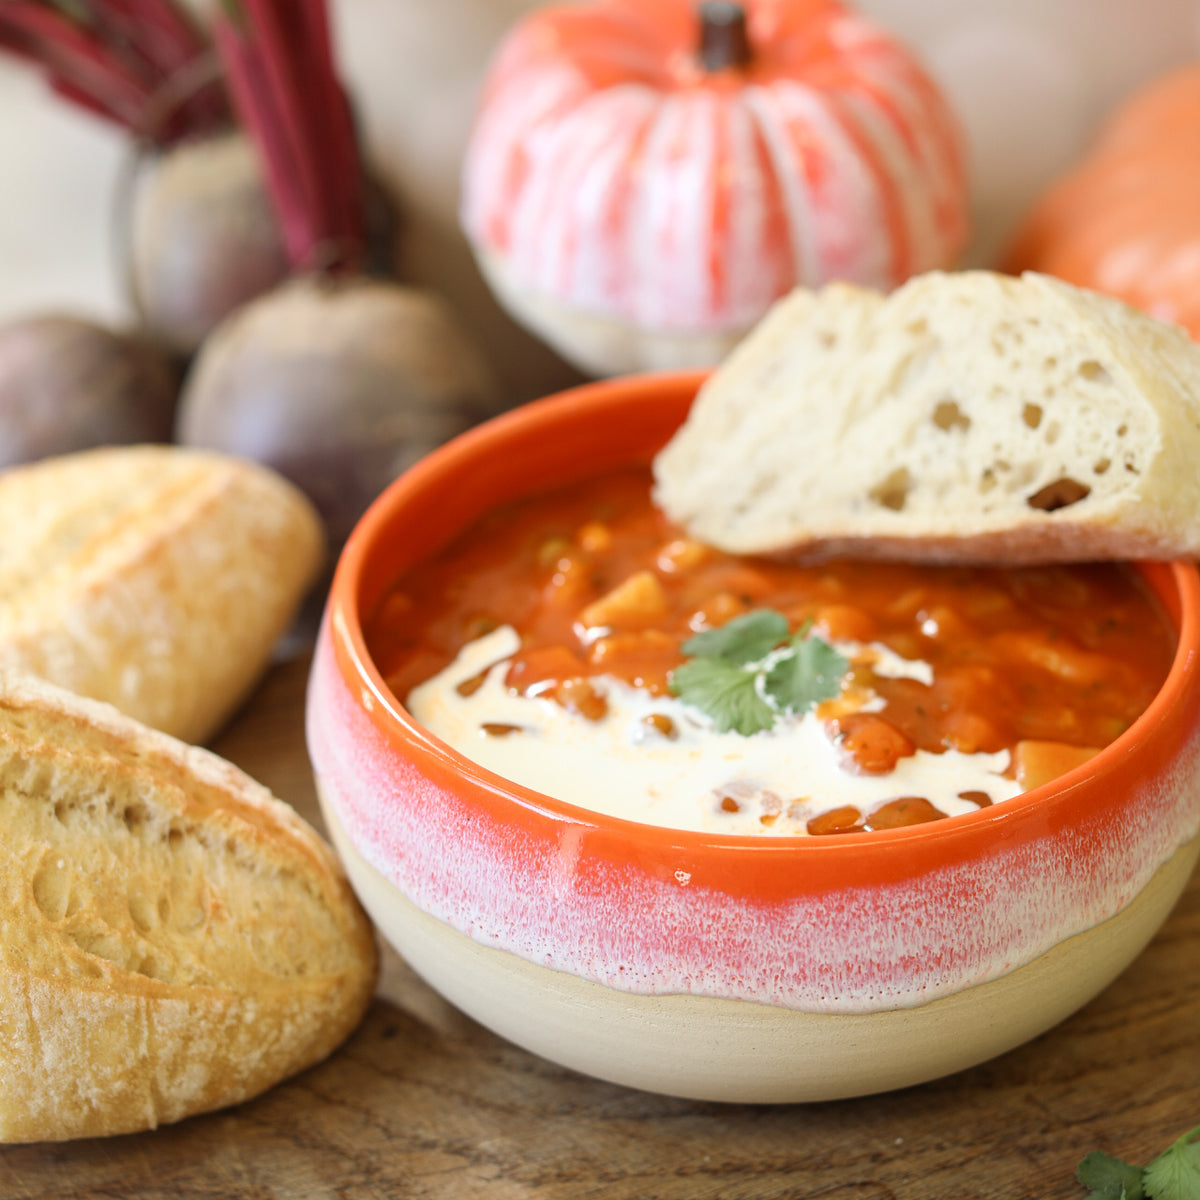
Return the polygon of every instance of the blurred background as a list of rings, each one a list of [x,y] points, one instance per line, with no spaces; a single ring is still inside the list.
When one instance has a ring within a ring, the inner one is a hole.
[[[1040,187],[1081,155],[1102,118],[1135,86],[1200,55],[1200,0],[923,0],[860,0],[857,6],[912,44],[958,111],[968,136],[975,226],[968,264],[986,265]],[[516,398],[529,398],[572,382],[575,373],[503,314],[482,283],[456,221],[459,166],[485,62],[504,31],[533,3],[516,0],[335,0],[337,51],[356,104],[369,152],[403,206],[402,269],[407,280],[433,285],[449,298]],[[118,193],[137,166],[125,137],[51,95],[33,71],[0,57],[0,319],[34,309],[61,308],[116,321],[126,316],[125,286],[119,275]]]

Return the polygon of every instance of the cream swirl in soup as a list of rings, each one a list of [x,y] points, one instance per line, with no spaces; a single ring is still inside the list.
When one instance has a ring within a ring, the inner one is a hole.
[[[946,815],[960,814],[1019,793],[1021,785],[1004,775],[1012,760],[1009,751],[967,754],[951,749],[936,753],[920,750],[900,759],[887,775],[848,771],[842,752],[815,710],[778,721],[772,728],[750,736],[717,730],[710,716],[671,696],[656,696],[609,675],[592,681],[604,703],[604,714],[589,718],[549,698],[515,691],[505,680],[521,642],[513,627],[505,626],[466,645],[451,665],[408,694],[407,708],[426,728],[476,763],[512,781],[595,812],[671,828],[741,835],[805,835],[810,822],[848,804],[868,815],[919,798]],[[901,674],[923,678],[925,663],[910,664],[882,648],[866,650],[848,643],[840,649],[874,659]]]

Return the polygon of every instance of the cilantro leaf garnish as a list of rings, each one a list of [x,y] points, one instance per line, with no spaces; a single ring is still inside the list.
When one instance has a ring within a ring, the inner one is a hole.
[[[788,636],[788,622],[782,614],[770,609],[759,609],[735,618],[724,625],[697,633],[680,647],[684,654],[700,658],[721,659],[741,665],[759,661]]]
[[[1186,1133],[1147,1166],[1143,1176],[1143,1184],[1146,1194],[1154,1200],[1200,1200],[1200,1139],[1200,1125]]]
[[[1116,1157],[1097,1151],[1092,1151],[1077,1165],[1076,1178],[1081,1184],[1089,1189],[1088,1200],[1145,1200],[1142,1182],[1143,1170]]]
[[[755,673],[738,664],[719,658],[699,657],[683,664],[672,673],[672,690],[686,702],[710,715],[719,732],[735,731],[745,736],[769,728],[775,721],[776,713],[758,693],[755,683]]]
[[[781,711],[792,713],[804,712],[821,701],[839,695],[841,680],[848,668],[848,661],[825,640],[801,632],[791,643],[792,653],[778,657],[765,673],[765,690],[777,703]]]
[[[1090,1191],[1088,1200],[1200,1200],[1200,1125],[1184,1134],[1146,1167],[1142,1168],[1101,1152],[1090,1152],[1078,1165],[1075,1178]]]
[[[671,673],[670,690],[686,703],[708,714],[720,732],[734,731],[746,736],[771,728],[780,715],[801,714],[822,700],[838,695],[848,661],[824,640],[810,635],[808,625],[789,638],[787,618],[772,609],[760,609],[737,618],[723,626],[697,634],[682,645],[683,653],[694,656]]]

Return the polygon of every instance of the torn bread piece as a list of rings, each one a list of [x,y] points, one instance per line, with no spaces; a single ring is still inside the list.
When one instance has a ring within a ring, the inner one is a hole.
[[[144,1129],[247,1099],[328,1055],[356,1027],[374,993],[378,959],[373,933],[332,851],[290,807],[218,756],[153,731],[104,704],[82,699],[30,676],[0,671],[0,926],[0,1142],[23,1142],[109,1135]]]
[[[193,743],[207,740],[235,710],[269,665],[276,642],[292,622],[325,557],[324,533],[313,505],[290,482],[264,466],[229,456],[171,446],[103,448],[55,457],[0,473],[0,667],[28,671],[79,694],[108,702],[149,725]]]
[[[1180,328],[1159,322],[1115,300],[1034,273],[1016,277],[971,271],[919,275],[888,296],[842,283],[782,299],[703,386],[684,425],[655,459],[656,500],[668,516],[696,537],[727,551],[821,558],[845,555],[916,560],[1024,563],[1195,556],[1200,547],[1200,349]]]

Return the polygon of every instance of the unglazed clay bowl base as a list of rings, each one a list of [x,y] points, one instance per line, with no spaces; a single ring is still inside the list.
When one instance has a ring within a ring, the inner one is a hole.
[[[748,1103],[780,1103],[825,1101],[896,1089],[939,1078],[995,1057],[1047,1031],[1104,989],[1141,953],[1182,893],[1200,854],[1200,838],[1179,849],[1129,905],[1101,925],[1059,943],[1036,960],[1008,974],[920,1006],[862,1014],[832,1014],[791,1010],[752,1002],[702,996],[629,994],[480,944],[417,908],[357,851],[338,820],[336,810],[318,783],[324,818],[356,892],[385,939],[429,985],[465,1013],[510,1042],[558,1064],[609,1082],[688,1099]]]
[[[746,1102],[822,1100],[907,1086],[970,1066],[1042,1033],[1102,990],[1143,949],[1185,885],[1200,845],[1200,574],[1193,563],[1143,564],[1138,570],[1179,634],[1170,675],[1147,709],[1116,741],[1057,780],[975,812],[905,828],[819,837],[733,837],[667,829],[599,814],[512,783],[471,762],[422,728],[389,690],[370,656],[361,623],[397,579],[499,504],[593,474],[647,462],[683,420],[701,377],[673,374],[613,380],[525,406],[450,442],[393,483],[365,515],[341,555],[314,654],[308,692],[307,739],[326,819],[364,904],[388,940],[430,983],[466,1013],[527,1049],[582,1072],[639,1088],[687,1097]]]

